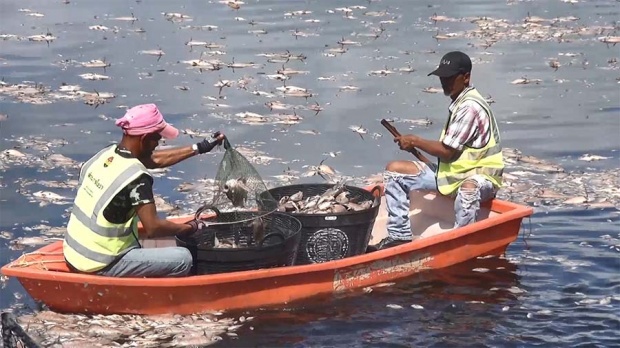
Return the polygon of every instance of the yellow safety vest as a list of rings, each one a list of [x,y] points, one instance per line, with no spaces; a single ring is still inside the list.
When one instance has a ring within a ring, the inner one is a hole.
[[[63,243],[63,251],[65,259],[75,268],[83,272],[95,272],[102,269],[110,264],[129,250],[139,246],[137,235],[137,222],[136,213],[132,210],[132,217],[125,223],[116,224],[106,220],[103,211],[111,201],[124,187],[143,174],[150,175],[145,166],[138,160],[134,158],[126,158],[114,152],[118,146],[114,145],[103,149],[83,165],[81,169],[77,193]]]
[[[463,181],[475,174],[481,174],[487,177],[493,184],[497,188],[501,187],[503,170],[504,166],[499,130],[495,119],[486,100],[480,95],[476,89],[472,88],[463,95],[459,97],[447,122],[441,134],[440,141],[444,138],[449,124],[464,101],[468,100],[472,100],[480,104],[490,118],[491,135],[489,140],[486,145],[481,148],[474,148],[465,146],[460,156],[454,162],[444,162],[439,160],[437,171],[437,186],[440,193],[444,195],[451,195],[459,188]]]

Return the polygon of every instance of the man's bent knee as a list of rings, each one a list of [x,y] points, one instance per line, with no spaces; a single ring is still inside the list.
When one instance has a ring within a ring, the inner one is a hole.
[[[388,163],[386,167],[386,171],[394,172],[403,174],[407,174],[414,175],[420,173],[420,168],[418,164],[414,162],[410,161],[393,161]]]
[[[191,270],[193,263],[193,258],[190,252],[187,248],[182,247],[178,247],[175,253],[174,257],[178,262],[177,272],[174,272],[179,276],[184,276],[189,274]]]
[[[466,194],[475,194],[479,189],[478,182],[475,180],[473,180],[468,179],[463,182],[459,188],[459,193]]]

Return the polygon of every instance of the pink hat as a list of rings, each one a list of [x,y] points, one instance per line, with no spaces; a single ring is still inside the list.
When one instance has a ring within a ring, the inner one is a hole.
[[[155,104],[142,104],[129,109],[123,117],[116,120],[115,124],[123,129],[124,133],[130,135],[143,135],[153,133],[158,133],[164,138],[169,139],[173,139],[177,137],[179,133],[177,129],[167,123]]]

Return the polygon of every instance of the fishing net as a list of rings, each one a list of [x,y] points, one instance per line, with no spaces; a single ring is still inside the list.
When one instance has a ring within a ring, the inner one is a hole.
[[[204,222],[206,227],[191,235],[177,236],[177,245],[187,247],[192,254],[194,259],[193,272],[197,274],[206,274],[274,267],[291,265],[296,257],[300,237],[301,223],[294,217],[276,211],[278,204],[269,191],[258,173],[249,161],[240,153],[232,147],[227,138],[223,141],[225,152],[216,175],[213,199],[197,210],[194,218]]]
[[[265,194],[268,190],[260,175],[250,162],[238,151],[232,147],[228,139],[226,137],[223,142],[225,153],[220,163],[219,167],[215,180],[215,191],[211,202],[207,202],[206,206],[228,213],[252,211],[255,217],[262,215],[268,214],[276,210],[278,203],[270,193]],[[241,213],[239,214],[226,214],[229,216],[226,222],[246,221],[249,219],[248,214]]]

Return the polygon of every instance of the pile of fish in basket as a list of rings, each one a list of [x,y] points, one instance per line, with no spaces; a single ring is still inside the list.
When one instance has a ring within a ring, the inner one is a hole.
[[[177,245],[187,247],[192,254],[194,261],[193,274],[209,274],[326,262],[365,253],[380,203],[378,192],[347,185],[342,181],[335,184],[320,183],[289,185],[268,189],[252,165],[225,139],[224,146],[226,150],[216,176],[217,189],[212,200],[196,211],[195,218],[205,223],[205,228],[191,235],[177,237]]]

